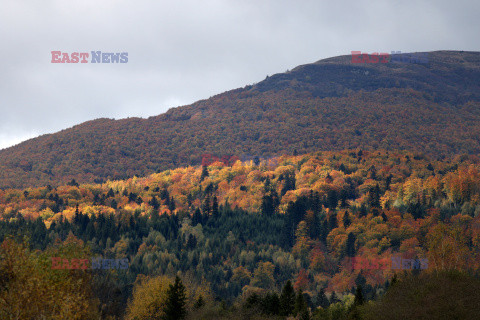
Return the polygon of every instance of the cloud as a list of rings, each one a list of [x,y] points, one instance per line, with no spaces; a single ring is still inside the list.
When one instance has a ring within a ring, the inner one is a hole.
[[[113,0],[61,1],[5,0],[0,11],[0,40],[3,45],[0,54],[0,146],[6,146],[36,134],[51,133],[97,117],[121,118],[129,116],[147,117],[165,112],[169,108],[191,103],[231,89],[262,81],[266,76],[335,55],[350,54],[354,49],[366,52],[415,51],[428,51],[444,49],[479,51],[479,44],[476,40],[480,22],[476,17],[480,4],[473,1],[416,1],[378,0],[366,2],[352,1],[252,1],[215,0],[199,1],[139,1]],[[129,62],[125,64],[51,64],[51,53],[54,49],[64,52],[89,52],[93,50],[108,52],[128,52]]]

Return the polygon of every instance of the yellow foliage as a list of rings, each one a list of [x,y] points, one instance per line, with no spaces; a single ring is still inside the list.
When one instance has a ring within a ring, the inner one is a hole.
[[[8,290],[0,290],[0,319],[51,319],[56,320],[71,319],[75,320],[90,319],[98,319],[100,316],[98,312],[98,300],[93,298],[91,294],[92,290],[90,286],[91,276],[82,270],[77,271],[52,269],[51,257],[67,257],[84,256],[86,252],[79,243],[66,242],[66,246],[59,249],[49,249],[43,253],[31,252],[25,247],[7,239],[2,244],[0,250],[1,259],[0,264],[0,273],[3,279],[7,281]]]
[[[46,220],[54,216],[54,212],[49,208],[47,206],[47,208],[41,211],[40,213],[40,217],[45,220]]]
[[[138,276],[134,286],[132,298],[127,307],[126,320],[137,320],[160,319],[165,315],[163,309],[167,296],[167,290],[169,286],[173,281],[173,280],[166,276],[159,276],[151,278]]]

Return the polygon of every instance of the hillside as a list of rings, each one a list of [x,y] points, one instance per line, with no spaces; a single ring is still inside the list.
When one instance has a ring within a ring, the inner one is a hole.
[[[90,121],[56,133],[42,136],[0,151],[0,187],[17,187],[65,184],[73,178],[80,182],[102,182],[108,179],[122,179],[134,176],[142,176],[170,168],[201,163],[201,154],[210,153],[218,156],[250,154],[255,155],[275,155],[312,152],[320,150],[341,150],[349,148],[376,149],[404,149],[441,159],[458,154],[476,154],[480,152],[480,52],[437,51],[428,53],[429,64],[419,64],[392,62],[381,64],[351,64],[351,56],[335,57],[300,66],[288,72],[274,75],[254,85],[226,92],[190,105],[171,109],[164,114],[146,119],[132,118],[119,120],[101,119]]]
[[[457,290],[454,295],[439,277],[439,272],[460,271],[462,282],[479,281],[470,278],[480,270],[480,160],[478,156],[465,156],[439,161],[404,151],[378,151],[347,150],[339,152],[324,152],[280,157],[276,166],[235,163],[232,167],[213,164],[204,168],[198,166],[168,170],[145,177],[94,184],[0,190],[0,275],[9,290],[0,290],[0,312],[28,312],[26,293],[39,308],[58,310],[59,305],[50,305],[50,297],[70,311],[67,296],[76,301],[83,297],[89,300],[84,304],[96,309],[94,298],[100,300],[98,309],[106,315],[121,316],[137,292],[131,287],[148,289],[152,283],[145,280],[180,275],[196,297],[201,292],[208,304],[220,301],[236,305],[224,319],[237,319],[231,315],[249,311],[264,316],[250,319],[279,319],[266,316],[279,314],[259,302],[272,293],[278,294],[289,279],[296,291],[302,290],[312,311],[319,306],[333,310],[340,307],[346,314],[353,299],[352,288],[363,286],[365,300],[378,300],[388,288],[388,282],[396,272],[399,278],[417,275],[436,278],[433,284],[420,285],[416,277],[395,288],[395,301],[387,294],[374,314],[383,314],[398,303],[397,307],[413,304],[398,297],[410,292],[417,308],[428,306],[440,312],[433,301],[446,301],[461,312],[478,309],[478,305],[462,304],[467,300],[473,302],[474,284],[467,291]],[[91,257],[128,260],[128,268],[119,270],[54,270],[52,257],[60,257],[69,261]],[[424,270],[399,270],[392,262],[395,258],[428,261]],[[32,252],[18,249],[14,242],[26,241]],[[218,309],[205,319],[221,319],[218,313],[226,314],[223,306],[223,312]],[[353,258],[367,261],[361,269],[354,267]],[[22,280],[32,278],[44,285],[39,288]],[[378,261],[390,262],[385,269],[378,266]],[[422,300],[415,299],[415,292],[426,292],[421,294]],[[192,319],[198,319],[196,311],[191,308]],[[260,304],[259,309],[250,309],[251,304]],[[149,310],[140,303],[139,310]],[[337,292],[338,302],[331,297]],[[140,295],[140,301],[150,295]]]

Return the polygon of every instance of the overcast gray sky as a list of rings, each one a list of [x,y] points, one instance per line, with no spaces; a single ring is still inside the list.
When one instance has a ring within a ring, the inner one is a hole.
[[[0,0],[0,149],[41,134],[55,132],[85,121],[101,117],[120,118],[135,116],[146,117],[161,114],[170,108],[191,103],[225,91],[261,81],[268,75],[285,71],[297,66],[333,56],[349,54],[353,51],[370,52],[455,50],[480,51],[480,2],[473,0],[446,1],[442,0],[315,1],[249,0],[157,1],[151,0]],[[51,63],[51,50],[66,52],[128,52],[128,64],[103,64],[83,64]]]

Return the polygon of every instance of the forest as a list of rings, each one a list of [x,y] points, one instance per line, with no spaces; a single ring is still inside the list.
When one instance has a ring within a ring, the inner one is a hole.
[[[429,64],[422,64],[397,62],[376,64],[351,64],[351,56],[334,57],[298,67],[290,71],[273,75],[258,83],[222,93],[186,106],[169,109],[166,113],[147,118],[107,119],[103,118],[86,122],[53,134],[47,134],[0,151],[0,188],[20,188],[65,185],[73,179],[80,183],[102,184],[109,180],[125,180],[135,176],[143,176],[183,167],[200,165],[204,154],[211,154],[215,157],[253,155],[261,157],[270,157],[297,152],[303,154],[321,151],[340,151],[346,149],[360,148],[367,151],[400,149],[425,154],[435,159],[449,159],[459,154],[478,154],[480,150],[480,72],[478,68],[480,57],[479,52],[437,51],[429,53]]]
[[[182,167],[124,180],[111,180],[96,184],[82,184],[73,179],[64,185],[0,189],[0,319],[238,319],[410,319],[426,319],[433,315],[460,315],[466,319],[480,313],[478,288],[480,281],[480,157],[473,155],[460,155],[447,159],[439,159],[420,153],[401,150],[364,150],[358,149],[277,156],[274,162],[238,161],[230,166],[218,161],[204,165]],[[354,267],[354,261],[379,261],[393,258],[429,261],[426,268]],[[86,267],[73,267],[71,261],[91,260],[128,261],[128,268],[99,268],[87,263]],[[54,268],[53,259],[68,260],[65,268]]]

